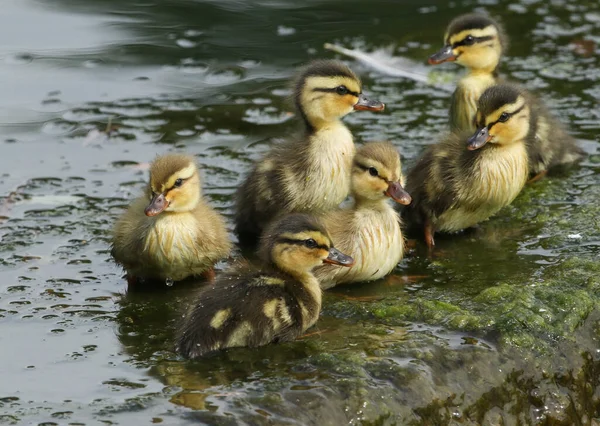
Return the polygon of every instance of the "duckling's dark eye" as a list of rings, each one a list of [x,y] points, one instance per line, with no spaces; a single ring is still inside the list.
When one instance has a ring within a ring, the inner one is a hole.
[[[180,178],[176,180],[173,185],[175,187],[180,187],[183,183],[183,179]]]
[[[336,88],[336,93],[339,95],[345,95],[349,93],[349,91],[346,86],[342,85],[337,87]]]
[[[498,119],[499,122],[507,122],[510,117],[511,116],[507,113],[506,112],[502,113]]]
[[[378,176],[378,170],[374,167],[370,167],[368,170],[370,174],[370,175],[375,177]]]
[[[468,36],[464,38],[463,43],[466,45],[470,45],[474,44],[475,40],[475,38],[473,36],[469,35]]]
[[[308,239],[304,241],[304,243],[307,248],[312,248],[310,249],[316,248],[318,244],[317,243],[314,239]]]

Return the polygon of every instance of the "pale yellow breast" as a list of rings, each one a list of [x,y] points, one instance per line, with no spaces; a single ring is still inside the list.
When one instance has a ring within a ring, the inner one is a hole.
[[[182,279],[190,275],[201,274],[207,267],[209,262],[202,254],[198,246],[198,237],[199,228],[198,223],[192,214],[181,213],[175,214],[162,213],[157,219],[146,238],[144,252],[154,263],[156,268],[162,271],[163,275],[174,280]]]
[[[307,165],[308,175],[304,182],[298,182],[297,176],[290,172],[285,175],[286,185],[289,197],[297,208],[294,210],[317,211],[327,210],[336,207],[347,197],[350,187],[350,177],[352,161],[355,151],[352,135],[348,129],[340,122],[336,122],[325,128],[318,131],[312,138],[310,143],[309,160]]]
[[[377,280],[389,274],[396,266],[403,256],[404,246],[404,239],[401,231],[398,214],[387,203],[380,209],[360,208],[355,211],[351,220],[345,215],[341,215],[334,212],[327,216],[326,223],[339,224],[343,221],[343,226],[328,226],[328,230],[335,230],[331,237],[338,249],[354,258],[355,264],[349,268],[337,267],[329,265],[324,265],[318,268],[315,274],[320,281],[323,288],[328,288],[341,283],[359,282]]]
[[[476,131],[474,119],[476,115],[478,102],[480,97],[486,89],[495,84],[495,79],[490,73],[469,73],[459,81],[462,97],[455,100],[456,104],[455,107],[457,111],[457,127],[463,130]]]
[[[502,208],[510,204],[520,192],[527,181],[528,173],[528,159],[525,144],[521,143],[515,143],[510,146],[486,151],[477,164],[477,168],[471,175],[469,179],[463,179],[456,204],[437,218],[436,225],[438,230],[452,232],[470,227],[482,221],[486,220]]]

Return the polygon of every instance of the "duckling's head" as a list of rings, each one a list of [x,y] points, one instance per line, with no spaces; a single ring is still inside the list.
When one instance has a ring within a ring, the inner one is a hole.
[[[499,84],[486,89],[478,101],[478,108],[475,119],[478,130],[468,141],[467,146],[469,150],[476,150],[488,143],[492,143],[500,145],[506,145],[523,141],[530,131],[531,111],[525,91],[517,86],[510,84]]]
[[[352,193],[357,201],[378,201],[389,197],[400,204],[407,205],[411,203],[411,197],[404,189],[404,178],[402,174],[400,156],[392,144],[388,142],[371,142],[366,144],[357,151],[353,160],[352,179]]]
[[[312,129],[322,127],[328,123],[338,120],[354,110],[383,111],[384,103],[367,99],[362,93],[362,85],[360,79],[344,64],[335,60],[319,60],[311,63],[299,74],[295,84],[295,102],[298,112],[303,118],[308,127]]]
[[[274,265],[281,270],[295,276],[302,275],[323,263],[328,263],[343,266],[351,266],[355,262],[351,257],[344,254],[335,249],[327,232],[320,222],[315,217],[305,214],[289,214],[276,221],[264,231],[259,252],[263,260]]]
[[[146,216],[155,216],[164,211],[173,212],[181,212],[193,210],[199,203],[201,196],[201,190],[200,179],[194,157],[178,154],[166,154],[168,155],[159,156],[153,161],[150,167],[150,179],[148,190],[150,201],[145,210]]]
[[[501,56],[507,45],[507,39],[503,30],[499,24],[487,16],[480,14],[467,14],[455,18],[449,25],[444,38],[445,46],[429,58],[429,64],[436,64],[449,61],[454,61],[470,69],[493,72],[498,65]]]

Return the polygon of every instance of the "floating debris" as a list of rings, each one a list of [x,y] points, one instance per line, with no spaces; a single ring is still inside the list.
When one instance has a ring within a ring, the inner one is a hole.
[[[112,125],[112,117],[109,117],[105,130],[92,129],[87,135],[83,142],[83,146],[87,146],[93,143],[102,143],[107,141],[114,134],[116,134],[119,127],[118,125]]]

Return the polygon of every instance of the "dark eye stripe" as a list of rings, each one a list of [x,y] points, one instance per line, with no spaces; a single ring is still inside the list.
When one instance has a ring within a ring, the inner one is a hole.
[[[506,113],[508,114],[508,118],[505,122],[509,120],[511,117],[519,113],[525,106],[526,105],[523,105],[515,111],[511,113]],[[487,126],[488,130],[491,130],[492,127],[499,122],[501,121],[499,119],[495,121]]]
[[[355,165],[361,169],[365,171],[367,171],[373,166],[368,166],[361,163],[355,162]],[[384,178],[380,175],[376,176],[378,177],[384,181],[387,182],[387,179]]]
[[[186,183],[186,182],[189,178],[186,179],[180,178],[182,181],[182,183],[178,186],[174,185],[167,190],[168,191],[170,191],[176,188],[178,188],[182,186],[182,185]]]
[[[492,40],[496,37],[494,36],[483,36],[481,37],[473,37],[473,44],[479,43]],[[454,43],[452,46],[454,48],[467,45],[469,44],[466,41],[466,36],[464,39]]]
[[[313,89],[313,91],[322,92],[327,92],[336,93],[337,91],[337,87],[335,88],[317,88]],[[360,93],[358,92],[352,91],[348,89],[348,94],[352,95],[356,97],[359,97]]]
[[[294,245],[300,245],[304,246],[305,244],[305,240],[299,240],[287,238],[280,238],[276,241],[279,243],[284,243]],[[318,245],[314,248],[317,248],[329,251],[329,247],[325,245],[321,245],[317,244]]]

